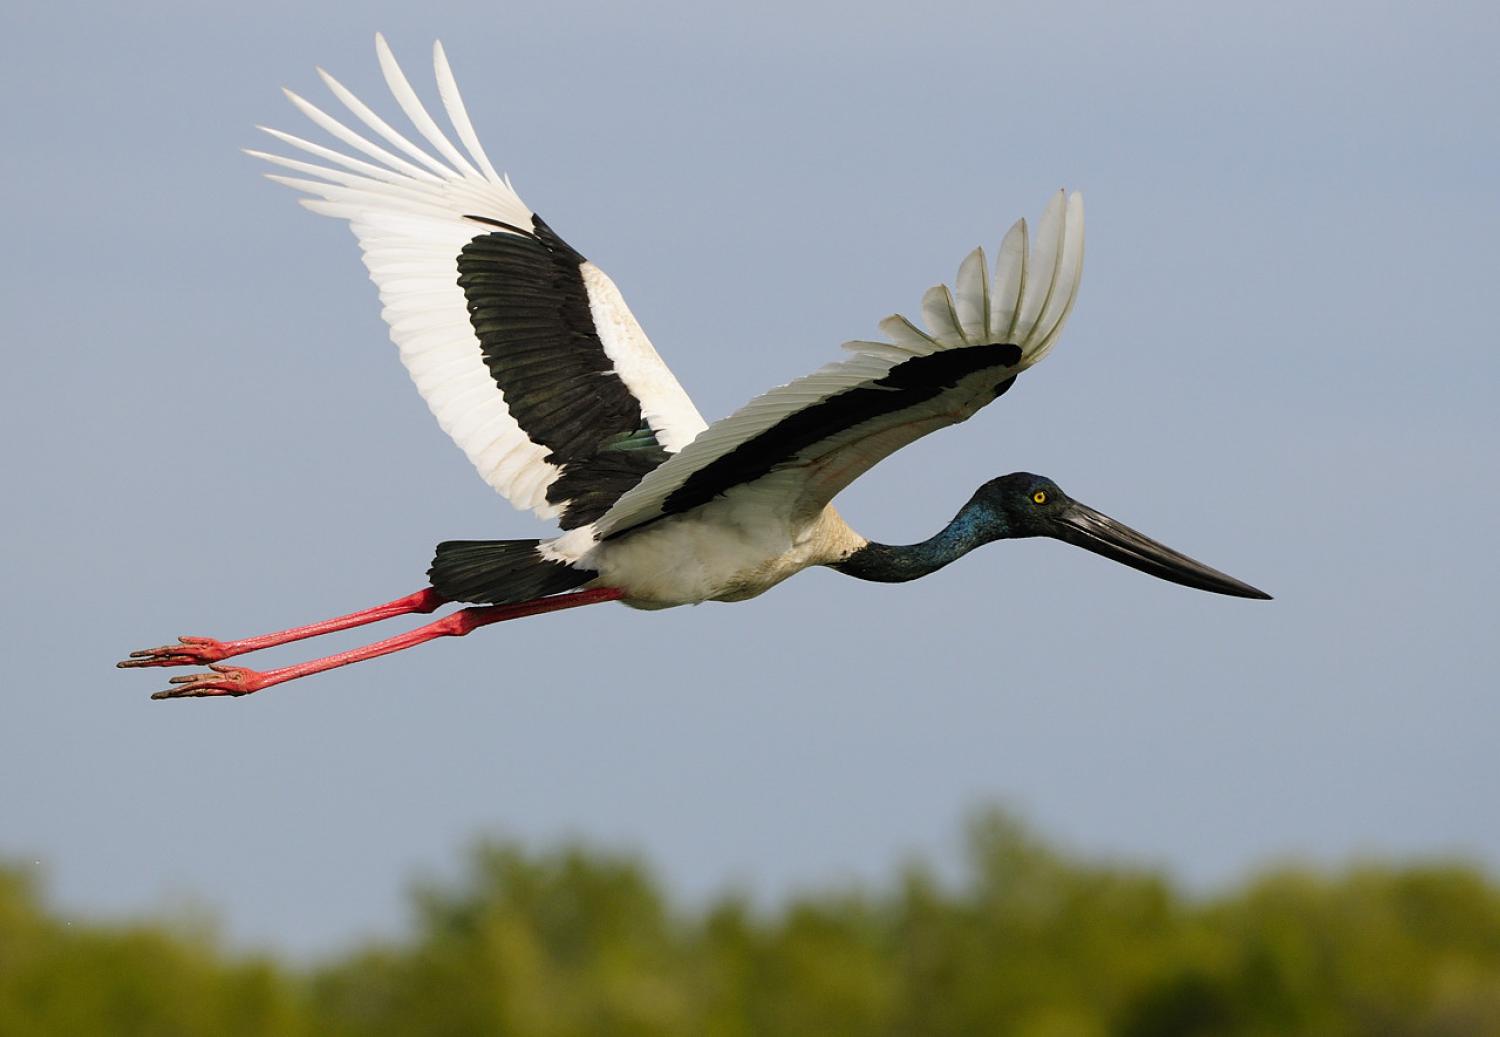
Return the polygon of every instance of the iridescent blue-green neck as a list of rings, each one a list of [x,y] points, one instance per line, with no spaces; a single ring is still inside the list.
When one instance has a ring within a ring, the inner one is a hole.
[[[880,582],[904,582],[925,576],[940,569],[982,545],[1010,535],[1009,525],[1003,512],[976,494],[942,530],[927,540],[913,545],[897,546],[871,542],[831,568],[859,579]]]
[[[981,545],[999,539],[1047,537],[1069,543],[1163,579],[1220,594],[1265,599],[1267,594],[1168,548],[1066,495],[1051,479],[1030,473],[1015,472],[984,483],[945,528],[928,540],[904,547],[870,542],[830,567],[856,578],[881,582],[905,582],[933,573]]]

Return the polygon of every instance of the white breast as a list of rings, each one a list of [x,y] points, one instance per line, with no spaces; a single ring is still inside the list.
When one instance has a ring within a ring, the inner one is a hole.
[[[665,518],[619,538],[598,544],[579,564],[600,572],[598,584],[625,590],[624,604],[639,608],[662,608],[711,600],[738,601],[754,597],[805,568],[840,560],[867,543],[829,506],[806,518],[788,514],[787,497],[778,492],[774,475],[685,514]]]

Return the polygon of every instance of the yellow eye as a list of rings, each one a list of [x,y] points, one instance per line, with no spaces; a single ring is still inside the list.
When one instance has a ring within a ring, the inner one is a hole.
[[[1043,490],[1038,490],[1032,495],[1032,499],[1035,504],[1044,504],[1047,499],[1047,494]]]

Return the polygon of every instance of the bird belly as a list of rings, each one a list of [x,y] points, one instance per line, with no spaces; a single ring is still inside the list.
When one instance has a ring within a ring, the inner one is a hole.
[[[599,572],[598,585],[623,589],[625,605],[649,610],[708,601],[740,601],[755,597],[805,568],[843,557],[863,543],[829,507],[809,520],[797,522],[776,514],[747,514],[742,502],[720,500],[598,545],[585,563]]]

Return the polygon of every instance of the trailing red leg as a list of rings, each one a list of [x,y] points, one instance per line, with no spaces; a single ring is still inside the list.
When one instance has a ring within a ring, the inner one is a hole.
[[[482,626],[522,617],[620,599],[624,592],[614,588],[596,588],[540,598],[518,604],[472,607],[466,608],[404,634],[368,645],[308,662],[262,672],[234,666],[213,665],[210,672],[171,678],[172,688],[153,694],[154,699],[245,695],[276,684],[395,652],[444,636],[462,636]]]
[[[177,644],[131,652],[129,658],[116,664],[120,668],[159,667],[216,663],[230,657],[323,634],[352,628],[411,613],[429,614],[448,601],[430,587],[390,602],[324,621],[256,637],[230,641],[219,641],[212,638],[189,636],[180,637]]]

